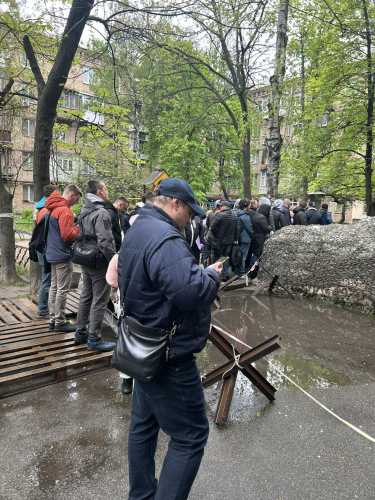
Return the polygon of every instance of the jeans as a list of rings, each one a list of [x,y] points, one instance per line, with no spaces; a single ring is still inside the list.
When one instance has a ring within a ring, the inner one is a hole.
[[[38,260],[41,270],[41,278],[39,291],[38,298],[38,310],[39,314],[48,314],[49,310],[48,305],[49,291],[51,284],[51,272],[45,272],[45,264],[44,260],[45,258],[43,254],[37,251],[38,256]]]
[[[110,296],[110,287],[106,281],[106,269],[91,269],[81,265],[82,273],[82,286],[78,313],[77,318],[77,331],[86,331],[88,326],[89,337],[101,338],[101,332],[102,324],[105,312]]]
[[[239,274],[245,274],[246,272],[246,264],[249,251],[250,247],[250,242],[248,243],[240,243],[240,247],[242,255],[242,262],[239,270]]]
[[[208,421],[206,415],[203,391],[199,374],[194,359],[190,359],[175,365],[166,365],[161,374],[153,381],[146,383],[135,381],[133,395],[132,414],[129,435],[129,500],[183,500],[187,499],[200,465],[209,432]],[[168,448],[158,482],[155,476],[155,463],[154,458],[160,428],[170,437]]]
[[[73,264],[70,262],[66,262],[62,263],[51,263],[51,285],[49,295],[49,304],[50,322],[54,321],[56,325],[60,325],[64,324],[66,320],[65,315],[65,308],[67,296],[70,288],[70,284],[73,270]]]

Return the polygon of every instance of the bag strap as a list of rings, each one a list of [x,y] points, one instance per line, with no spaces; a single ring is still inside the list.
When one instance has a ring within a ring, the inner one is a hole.
[[[52,213],[48,212],[47,213],[44,219],[45,219],[44,222],[43,239],[46,245],[49,229],[49,225],[51,214]]]

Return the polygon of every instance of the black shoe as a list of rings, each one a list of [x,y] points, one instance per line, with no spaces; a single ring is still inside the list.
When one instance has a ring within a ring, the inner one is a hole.
[[[89,337],[88,339],[87,346],[88,344],[88,349],[93,350],[95,350],[99,352],[108,352],[113,350],[115,346],[115,342],[108,341],[104,341],[100,339],[93,337]]]
[[[131,378],[124,378],[122,382],[121,389],[122,394],[127,395],[131,394],[133,389],[133,379]]]
[[[71,333],[76,331],[76,326],[73,325],[69,323],[65,323],[61,324],[55,324],[54,329],[55,332],[67,333]]]
[[[55,327],[55,323],[54,321],[50,321],[48,325],[48,330],[50,331],[54,331]]]
[[[75,345],[77,345],[86,344],[88,339],[88,335],[87,331],[83,330],[76,330],[75,335]]]

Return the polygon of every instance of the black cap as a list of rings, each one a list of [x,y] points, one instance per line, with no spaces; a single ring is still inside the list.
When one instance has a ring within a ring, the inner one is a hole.
[[[184,201],[193,211],[197,215],[203,218],[205,214],[203,210],[199,205],[196,200],[192,189],[189,184],[185,181],[181,179],[173,178],[169,178],[162,181],[159,185],[156,191],[155,195],[165,196],[178,199]]]

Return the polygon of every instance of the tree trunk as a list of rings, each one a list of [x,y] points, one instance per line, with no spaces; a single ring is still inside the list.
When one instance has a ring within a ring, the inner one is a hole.
[[[345,223],[346,217],[346,202],[345,199],[342,203],[341,212],[341,217],[339,223],[341,224]]]
[[[224,199],[227,200],[229,199],[229,195],[225,184],[224,177],[224,164],[225,160],[223,154],[221,154],[219,160],[219,167],[218,174],[220,186],[223,193]]]
[[[304,43],[305,29],[300,34],[300,39],[301,61],[301,70],[300,74],[301,88],[300,102],[302,131],[303,139],[302,143],[305,144],[306,139],[305,128],[305,90],[306,82],[305,59],[305,50]],[[301,182],[301,193],[303,198],[307,198],[309,179],[307,174],[303,174]]]
[[[249,122],[249,113],[248,108],[247,95],[245,91],[240,97],[240,101],[241,105],[243,126],[244,132],[243,132],[241,152],[242,158],[243,186],[243,194],[245,198],[251,199],[251,163],[250,159],[251,137]]]
[[[15,262],[15,243],[13,209],[13,197],[11,193],[9,193],[4,184],[2,179],[0,177],[0,282],[6,284],[11,284],[17,281],[17,278]]]
[[[245,198],[251,199],[251,179],[250,172],[251,168],[250,159],[250,132],[248,129],[245,133],[243,142],[242,147],[242,158],[243,180],[243,193]]]
[[[277,37],[276,42],[275,73],[270,79],[271,89],[271,96],[269,105],[268,136],[266,140],[267,154],[268,187],[268,194],[272,197],[277,197],[282,139],[280,132],[280,105],[282,93],[282,86],[285,73],[286,50],[287,44],[287,25],[289,4],[289,0],[280,0],[278,12]]]
[[[35,200],[39,199],[42,195],[44,186],[50,182],[49,163],[53,128],[56,117],[58,102],[63,90],[86,23],[93,6],[93,0],[73,0],[59,48],[53,66],[45,83],[29,39],[26,35],[23,41],[26,54],[35,78],[38,90],[38,100],[34,144],[34,170]]]
[[[373,137],[374,115],[374,104],[375,82],[374,66],[372,58],[372,33],[366,0],[362,0],[363,15],[364,15],[366,30],[366,45],[367,49],[366,53],[367,67],[367,104],[366,135],[365,171],[365,198],[367,215],[371,216],[375,215],[374,211],[372,189],[373,157]]]
[[[43,186],[50,184],[50,170],[49,166],[53,133],[53,128],[56,116],[55,112],[51,111],[47,104],[43,103],[41,98],[41,105],[38,104],[34,142],[34,167],[33,174],[35,189],[35,200],[39,200],[43,195]]]

